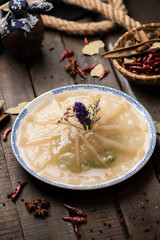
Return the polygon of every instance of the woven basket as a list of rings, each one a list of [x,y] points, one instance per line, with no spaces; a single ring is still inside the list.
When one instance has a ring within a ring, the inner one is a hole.
[[[160,85],[160,75],[147,76],[143,75],[134,74],[128,71],[122,67],[116,59],[114,59],[113,62],[114,65],[117,69],[125,78],[131,82],[133,82],[137,84],[146,85],[150,85],[148,86],[155,85]],[[160,28],[160,23],[153,23],[149,24],[145,24],[137,28],[132,29],[121,36],[117,41],[114,46],[114,49],[121,47],[124,47],[124,43],[123,45],[124,40],[128,39],[129,41],[129,37],[131,33],[134,30],[139,30],[143,29],[143,30],[147,31],[148,27],[150,29],[154,29],[158,27]]]

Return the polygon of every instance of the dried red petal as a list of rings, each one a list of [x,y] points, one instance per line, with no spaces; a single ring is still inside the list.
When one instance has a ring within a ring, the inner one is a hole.
[[[84,37],[84,43],[87,44],[88,44],[88,40],[87,37]]]
[[[51,47],[50,46],[49,51],[51,51],[55,48],[53,47]]]
[[[124,216],[120,221],[120,223],[123,223],[125,220]]]
[[[145,231],[149,231],[150,230],[149,227],[145,227],[144,230]]]

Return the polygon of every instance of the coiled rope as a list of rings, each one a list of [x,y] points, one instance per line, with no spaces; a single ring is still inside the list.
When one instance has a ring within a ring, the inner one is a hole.
[[[129,30],[135,27],[139,27],[141,25],[140,22],[136,21],[127,15],[127,10],[122,0],[69,0],[62,0],[64,3],[69,4],[75,5],[81,7],[82,7],[87,10],[95,12],[100,14],[107,19],[99,22],[92,22],[82,23],[74,21],[69,21],[54,17],[55,16],[42,15],[42,18],[45,26],[51,28],[56,29],[60,31],[64,31],[69,34],[76,35],[92,35],[101,33],[105,33],[116,27],[118,23],[121,27],[123,27],[127,30]],[[39,2],[43,0],[37,0],[33,1],[31,0],[28,2]],[[1,7],[2,8],[6,7],[6,4]]]

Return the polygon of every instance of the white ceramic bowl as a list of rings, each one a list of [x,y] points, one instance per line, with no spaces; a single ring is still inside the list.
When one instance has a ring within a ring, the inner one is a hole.
[[[155,147],[156,139],[156,132],[154,124],[152,119],[150,115],[144,107],[138,102],[132,98],[128,95],[118,90],[103,86],[94,85],[90,85],[86,84],[87,85],[72,85],[64,87],[57,88],[47,92],[36,98],[25,107],[17,117],[13,126],[11,137],[11,141],[12,147],[14,154],[18,161],[25,170],[38,179],[44,182],[54,186],[64,188],[78,190],[84,190],[97,189],[106,187],[114,185],[123,181],[134,175],[136,173],[145,165],[150,158],[152,154]],[[116,179],[106,182],[106,181],[100,184],[95,184],[91,186],[85,186],[67,184],[62,182],[58,182],[46,179],[34,171],[32,169],[27,162],[27,160],[24,155],[22,149],[18,146],[18,142],[17,140],[20,133],[20,126],[24,120],[26,116],[30,113],[46,98],[53,98],[53,96],[63,92],[68,91],[79,90],[77,89],[95,90],[95,89],[101,92],[109,92],[112,94],[121,96],[123,98],[132,105],[142,114],[147,122],[149,127],[150,139],[150,143],[145,156],[137,163],[135,165],[128,173]]]

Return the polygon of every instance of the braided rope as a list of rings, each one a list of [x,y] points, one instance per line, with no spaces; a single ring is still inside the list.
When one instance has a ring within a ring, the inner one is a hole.
[[[117,24],[123,27],[128,30],[129,30],[135,27],[139,27],[141,24],[137,21],[136,21],[127,15],[127,10],[123,2],[123,0],[62,0],[64,3],[69,4],[75,5],[91,11],[99,13],[107,19],[99,22],[80,23],[80,22],[69,21],[58,18],[51,16],[46,15],[42,15],[42,18],[45,26],[51,28],[56,29],[60,31],[64,31],[68,33],[68,34],[77,35],[93,35],[98,33],[107,32],[117,26]],[[46,0],[36,0],[33,2],[37,2],[44,1]],[[2,8],[6,7],[6,4],[1,7]],[[33,0],[29,0],[30,3]]]
[[[110,30],[115,27],[117,23],[128,30],[133,28],[136,27],[140,26],[140,23],[131,18],[127,15],[127,11],[125,5],[124,5],[122,0],[110,0],[109,3],[106,3],[101,0],[64,0],[62,1],[68,4],[76,5],[85,9],[99,13],[109,20],[98,22],[85,23],[81,23],[70,21],[68,21],[53,17],[54,16],[49,16],[43,15],[42,18],[45,25],[46,26],[51,28],[55,28],[61,31],[65,31],[70,34],[79,35],[93,35],[97,33],[106,32]]]

